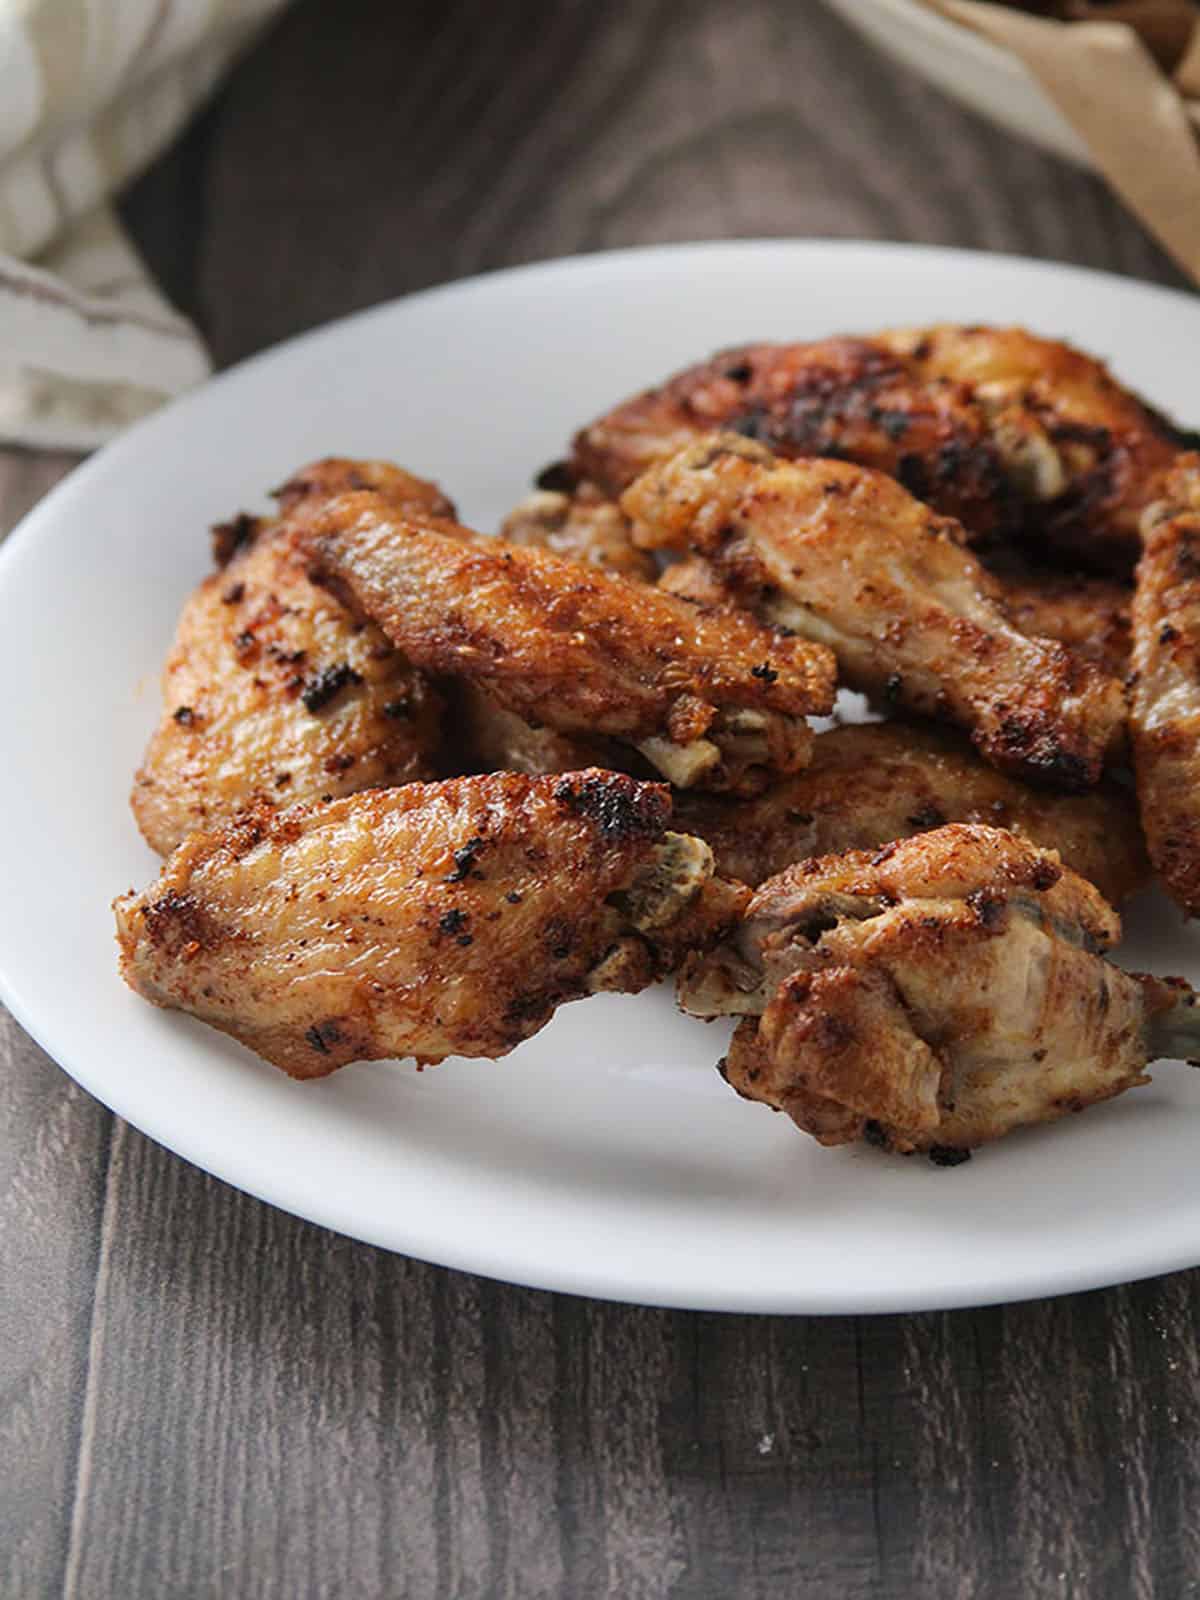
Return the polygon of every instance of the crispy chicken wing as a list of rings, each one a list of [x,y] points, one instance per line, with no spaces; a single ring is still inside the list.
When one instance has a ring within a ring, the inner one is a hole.
[[[675,965],[685,949],[711,941],[745,905],[747,890],[713,879],[711,853],[702,842],[669,831],[671,804],[667,788],[599,770],[540,780],[505,774],[366,792],[326,804],[248,814],[224,829],[194,834],[174,853],[151,889],[115,902],[123,976],[148,1001],[189,1012],[238,1039],[296,1078],[321,1076],[353,1060],[411,1056],[430,1064],[450,1054],[499,1057],[540,1029],[561,1003],[602,989],[635,992]]]
[[[692,445],[649,471],[622,497],[640,543],[699,552],[734,595],[763,619],[833,647],[844,682],[909,709],[948,718],[968,730],[986,760],[1018,776],[1064,789],[1082,789],[1098,781],[1106,752],[1121,740],[1125,710],[1122,689],[1055,641],[1026,638],[1004,614],[994,582],[962,543],[958,525],[936,515],[892,479],[851,464],[819,460],[779,462],[760,446],[729,434]]]
[[[1188,985],[1124,972],[1101,958],[1119,936],[1119,919],[1094,888],[1060,865],[1056,856],[1000,829],[956,824],[872,853],[859,851],[808,861],[767,882],[753,898],[739,931],[713,954],[688,961],[681,979],[681,1003],[694,1015],[743,1015],[723,1070],[739,1093],[788,1112],[800,1127],[828,1145],[865,1138],[901,1151],[924,1149],[946,1160],[1023,1125],[1052,1120],[1147,1081],[1144,1069],[1157,1056],[1200,1055],[1200,1014]]]
[[[1152,862],[1169,891],[1189,916],[1200,915],[1200,455],[1183,455],[1167,481],[1162,501],[1149,508],[1143,522],[1143,555],[1139,564],[1133,611],[1133,662],[1130,720],[1140,810]]]
[[[700,435],[726,429],[756,439],[783,457],[833,456],[886,472],[939,511],[959,519],[974,538],[1006,540],[1016,533],[1036,533],[1090,566],[1128,572],[1137,556],[1137,520],[1186,435],[1116,383],[1102,364],[1063,344],[1014,329],[948,326],[797,344],[754,344],[728,350],[627,401],[576,434],[566,471],[616,496],[649,466]]]
[[[378,630],[353,619],[332,595],[309,582],[299,531],[305,518],[323,498],[366,484],[406,514],[451,517],[454,508],[435,486],[386,463],[328,459],[303,469],[277,492],[283,515],[276,519],[242,516],[213,530],[216,553],[224,568],[204,580],[185,605],[162,679],[164,711],[135,778],[130,804],[150,846],[165,855],[194,829],[223,823],[249,804],[292,802],[434,776],[440,724],[438,696]]]
[[[634,745],[657,769],[681,787],[744,788],[804,765],[812,738],[804,716],[832,707],[834,662],[825,647],[782,636],[738,612],[704,612],[655,588],[545,551],[488,539],[467,543],[394,515],[377,496],[349,495],[327,505],[313,524],[314,572],[378,625],[415,665],[436,674],[467,678],[516,715],[574,737],[600,735]]]
[[[711,844],[719,873],[755,886],[806,858],[877,847],[955,822],[980,823],[1013,831],[1039,847],[1056,849],[1067,866],[1098,887],[1108,900],[1116,904],[1147,883],[1149,869],[1131,792],[1109,781],[1085,795],[1067,796],[1028,786],[985,765],[958,734],[930,727],[890,723],[845,726],[816,735],[810,767],[752,798],[739,800],[695,794],[680,795],[676,808],[677,823]]]

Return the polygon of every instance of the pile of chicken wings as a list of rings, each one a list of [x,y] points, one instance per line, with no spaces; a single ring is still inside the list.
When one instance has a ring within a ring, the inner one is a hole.
[[[145,999],[201,1017],[299,1079],[323,1075],[353,1060],[501,1056],[541,1028],[562,1003],[601,991],[634,992],[673,972],[687,1013],[739,1019],[720,1071],[740,1095],[782,1111],[825,1145],[862,1140],[950,1165],[1016,1127],[1055,1119],[1140,1083],[1157,1057],[1200,1057],[1197,998],[1182,980],[1127,973],[1104,958],[1122,931],[1115,907],[1155,875],[1186,915],[1200,915],[1200,459],[1199,444],[1079,351],[1016,329],[945,326],[728,350],[623,403],[581,430],[494,536],[462,526],[442,489],[386,462],[327,458],[277,489],[273,516],[240,515],[213,530],[214,569],[186,603],[163,675],[164,711],[133,784],[134,818],[165,864],[155,884],[115,901],[122,975]],[[863,694],[879,721],[827,724],[840,686]]]

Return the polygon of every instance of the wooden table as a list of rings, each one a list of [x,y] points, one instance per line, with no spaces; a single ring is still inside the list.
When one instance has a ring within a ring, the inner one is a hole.
[[[1195,1272],[1072,1299],[945,1315],[791,1321],[632,1309],[508,1287],[393,1257],[294,1220],[225,1187],[148,1142],[76,1088],[8,1018],[0,1023],[0,1596],[104,1600],[255,1597],[742,1597],[1102,1597],[1135,1600],[1200,1593],[1200,1375]],[[487,4],[474,0],[321,6],[297,6],[241,67],[215,105],[125,201],[126,220],[173,297],[204,326],[221,364],[354,307],[484,268],[600,247],[719,235],[845,235],[955,243],[1091,264],[1170,284],[1175,272],[1099,183],[999,134],[879,60],[811,0]],[[7,527],[72,463],[13,452],[0,458],[0,516]]]

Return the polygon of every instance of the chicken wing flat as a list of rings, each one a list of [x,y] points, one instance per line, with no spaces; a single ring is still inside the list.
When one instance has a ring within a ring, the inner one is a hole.
[[[658,575],[655,559],[632,542],[628,522],[615,502],[591,484],[583,483],[572,493],[540,489],[516,506],[501,525],[500,536],[511,543],[539,546],[605,570],[653,582]]]
[[[278,492],[286,514],[280,520],[242,516],[213,530],[221,569],[203,581],[184,607],[162,677],[163,713],[136,776],[130,802],[138,825],[151,847],[166,855],[191,831],[226,822],[249,804],[281,804],[432,777],[440,736],[439,698],[379,631],[352,618],[332,595],[309,582],[297,524],[322,497],[366,481],[407,511],[448,516],[454,509],[437,488],[386,463],[327,460],[304,469]]]
[[[1024,500],[1034,493],[1053,495],[1060,488],[1057,455],[1035,424],[1020,435],[997,435],[989,414],[965,386],[922,379],[908,360],[870,339],[839,337],[811,343],[750,345],[726,350],[630,400],[581,430],[573,441],[567,468],[617,496],[649,466],[700,436],[718,431],[736,432],[763,443],[785,458],[825,457],[849,460],[894,475],[981,536],[1007,535],[1018,528]]]
[[[1133,609],[1133,669],[1130,691],[1130,724],[1140,809],[1151,860],[1170,893],[1189,916],[1200,915],[1200,455],[1183,455],[1167,481],[1162,501],[1149,509],[1143,521],[1143,555],[1139,564]]]
[[[925,1150],[947,1162],[1022,1125],[1051,1121],[1147,1081],[1145,1067],[1158,1056],[1200,1055],[1200,1015],[1187,984],[1123,972],[1100,955],[1119,938],[1119,919],[1094,888],[1060,865],[1057,856],[1002,830],[955,824],[875,852],[855,851],[805,862],[760,887],[737,933],[715,952],[688,962],[681,977],[681,1004],[694,1015],[743,1015],[722,1071],[737,1092],[782,1110],[825,1145],[865,1138],[899,1151]]]
[[[236,1038],[296,1078],[320,1077],[353,1060],[405,1057],[432,1064],[450,1054],[499,1057],[540,1029],[563,1002],[600,990],[635,992],[675,965],[685,949],[712,941],[746,903],[747,890],[712,879],[712,854],[702,842],[669,831],[671,804],[667,788],[599,770],[539,780],[504,774],[362,793],[326,804],[249,814],[223,829],[194,834],[171,856],[153,887],[115,902],[122,974],[137,992],[157,1005],[184,1010]]]
[[[564,471],[616,497],[653,463],[703,434],[729,430],[757,440],[785,458],[820,456],[844,459],[888,473],[940,512],[960,520],[974,539],[1008,541],[1014,534],[1035,533],[1092,567],[1129,573],[1137,555],[1137,520],[1186,435],[1114,381],[1102,364],[1065,345],[1014,329],[945,326],[794,344],[754,344],[727,350],[615,408],[577,433]]]
[[[1055,641],[1028,638],[1011,625],[994,582],[962,542],[959,525],[936,515],[888,476],[846,463],[819,460],[780,462],[762,447],[731,434],[693,444],[646,473],[622,498],[639,543],[700,553],[735,597],[765,620],[832,647],[845,683],[913,711],[943,717],[966,729],[987,761],[1026,780],[1075,791],[1098,781],[1106,752],[1121,741],[1125,711],[1122,688]]]
[[[835,667],[825,647],[782,636],[747,615],[724,610],[710,614],[641,582],[596,570],[541,549],[447,536],[395,515],[376,495],[347,495],[323,508],[313,526],[314,573],[370,618],[419,669],[470,680],[519,717],[565,734],[616,738],[635,747],[676,785],[740,789],[802,767],[808,758],[812,735],[803,717],[832,707]]]
[[[711,844],[719,873],[755,886],[803,859],[880,846],[954,823],[977,823],[1010,830],[1038,846],[1057,850],[1065,865],[1096,886],[1110,903],[1118,903],[1146,884],[1150,872],[1131,792],[1110,781],[1083,795],[1062,795],[1031,787],[984,764],[958,734],[930,727],[890,723],[844,726],[816,735],[810,767],[751,798],[739,800],[695,794],[681,795],[676,805],[677,824]]]

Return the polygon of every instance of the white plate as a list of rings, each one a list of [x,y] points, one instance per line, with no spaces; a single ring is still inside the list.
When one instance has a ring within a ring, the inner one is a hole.
[[[1016,56],[966,27],[928,9],[920,0],[826,0],[827,4],[878,47],[946,93],[1011,132],[1027,138],[1049,151],[1084,167],[1093,165],[1087,145]]]
[[[0,553],[0,975],[0,993],[21,1021],[80,1083],[148,1134],[210,1172],[287,1210],[391,1249],[523,1283],[644,1302],[718,1309],[834,1312],[941,1307],[1078,1289],[1200,1262],[1200,1074],[1163,1065],[1151,1086],[1058,1127],[1013,1137],[955,1171],[860,1150],[824,1151],[769,1111],[737,1100],[712,1070],[725,1034],[676,1015],[668,991],[568,1005],[544,1032],[503,1062],[453,1062],[421,1074],[398,1064],[355,1065],[318,1084],[296,1084],[197,1022],[144,1005],[116,977],[109,899],[156,871],[125,807],[130,776],[156,712],[156,676],[180,604],[207,564],[206,525],[262,498],[293,466],[324,452],[392,456],[444,482],[472,522],[491,526],[580,422],[631,390],[725,343],[937,320],[1018,320],[1114,357],[1120,374],[1189,422],[1200,420],[1186,353],[1200,346],[1200,303],[1107,276],[991,256],[864,244],[762,242],[656,249],[539,265],[434,291],[350,319],[255,359],[138,427],[54,490]],[[1135,914],[1128,962],[1200,978],[1200,943],[1155,899]]]

